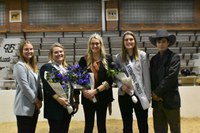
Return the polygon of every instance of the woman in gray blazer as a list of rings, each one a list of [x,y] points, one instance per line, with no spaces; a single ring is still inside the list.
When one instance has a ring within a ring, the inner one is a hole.
[[[38,74],[38,70],[35,59],[34,54],[34,50],[32,45],[31,42],[27,41],[23,41],[19,47],[19,49],[20,61],[17,62],[14,67],[14,73],[13,71],[14,78],[16,82],[16,94],[14,102],[14,115],[15,113],[17,119],[17,123],[18,133],[34,133],[35,131],[36,126],[38,118],[39,111],[42,105],[42,93],[40,84],[40,80]]]

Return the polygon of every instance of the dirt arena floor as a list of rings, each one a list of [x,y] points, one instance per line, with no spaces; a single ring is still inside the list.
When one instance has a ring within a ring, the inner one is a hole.
[[[200,118],[182,118],[181,121],[181,133],[200,133]],[[113,120],[108,119],[110,120],[107,120],[107,133],[122,133],[122,122],[121,120],[117,120],[111,119]],[[0,123],[0,133],[17,133],[16,123],[14,122],[3,122],[5,123]],[[69,133],[83,133],[84,125],[84,121],[75,121],[73,119],[70,125]],[[38,122],[36,133],[48,133],[48,123],[45,121],[42,121]],[[153,127],[152,118],[150,118],[149,121],[149,133],[153,133]],[[138,133],[137,124],[135,120],[134,123],[133,127],[134,133]],[[93,133],[97,133],[96,124]]]

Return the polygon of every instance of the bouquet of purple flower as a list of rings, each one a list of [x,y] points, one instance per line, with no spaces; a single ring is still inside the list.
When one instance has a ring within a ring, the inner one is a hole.
[[[72,84],[73,84],[73,88],[76,89],[81,89],[79,90],[88,89],[94,89],[94,75],[95,74],[91,73],[88,72],[86,67],[84,68],[83,68],[78,64],[73,65],[75,66],[70,66],[69,65],[67,74],[68,76],[68,81],[69,79]],[[91,100],[93,100],[93,102],[97,102],[97,101],[95,97]]]
[[[56,70],[53,70],[52,73],[50,73],[47,71],[45,71],[44,76],[44,77],[51,87],[56,93],[58,95],[64,97],[70,101],[71,96],[72,98],[71,91],[72,91],[68,81],[69,81],[69,77],[68,77],[67,73],[61,74],[60,71]],[[71,105],[69,105],[65,108],[67,109],[69,114],[71,114],[73,111],[73,109]]]
[[[67,71],[68,70],[67,74],[68,78],[72,84],[73,83],[75,85],[79,85],[79,87],[76,86],[73,88],[77,89],[81,89],[83,87],[89,89],[90,87],[90,74],[88,73],[86,68],[82,69],[84,68],[81,68],[79,64],[75,64],[74,66],[68,66],[68,67]]]
[[[128,85],[131,89],[132,87],[131,94],[129,94],[131,97],[133,102],[136,103],[137,103],[138,100],[137,99],[135,95],[134,94],[134,89],[135,89],[133,85],[133,81],[132,81],[131,77],[127,77],[127,76],[124,71],[126,71],[125,68],[121,68],[119,64],[116,64],[114,61],[113,63],[112,61],[111,66],[108,70],[107,72],[109,77],[111,77],[119,81],[122,83]]]

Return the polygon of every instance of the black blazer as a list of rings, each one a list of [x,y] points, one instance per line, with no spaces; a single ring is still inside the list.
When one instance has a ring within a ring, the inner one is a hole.
[[[96,95],[97,101],[100,103],[109,103],[113,101],[114,100],[113,97],[112,85],[113,81],[111,77],[108,77],[107,72],[107,71],[104,66],[102,62],[100,62],[100,66],[98,74],[98,81],[99,82],[95,83],[95,88],[96,88],[102,84],[102,82],[107,81],[109,83],[110,87],[108,90],[105,90],[101,92]],[[87,67],[87,63],[85,57],[86,56],[82,57],[81,58],[79,61],[79,65],[83,68]],[[107,55],[106,58],[106,59],[108,63],[108,67],[110,67],[113,60],[112,61],[112,57]],[[81,99],[82,103],[83,104],[87,104],[89,101],[89,103],[93,102],[89,100],[82,95],[82,101]],[[88,72],[91,72],[91,69],[88,69]]]
[[[167,49],[164,54],[162,58],[161,58],[159,53],[158,53],[153,57],[152,58],[150,62],[150,66],[151,84],[151,88],[154,93],[163,99],[163,105],[167,108],[169,109],[178,108],[180,107],[180,97],[178,89],[178,77],[180,66],[180,56]],[[153,108],[156,107],[157,103],[157,102],[153,100],[152,102],[152,106]]]
[[[52,97],[55,93],[54,91],[48,83],[44,78],[44,73],[45,71],[49,71],[50,73],[54,70],[56,70],[56,68],[50,63],[43,65],[40,69],[40,74],[42,81],[43,85],[44,99],[44,118],[55,120],[60,120],[64,118],[64,116],[69,115],[67,112],[67,110],[61,105]]]

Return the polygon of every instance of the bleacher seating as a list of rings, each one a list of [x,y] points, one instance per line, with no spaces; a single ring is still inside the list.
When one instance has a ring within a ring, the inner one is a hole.
[[[56,42],[58,42],[58,37],[49,37],[47,38],[42,38],[42,43],[44,44],[48,43],[52,44]]]
[[[182,53],[178,53],[178,54],[180,58],[180,60],[184,59],[183,56],[183,54]]]
[[[180,53],[180,48],[178,47],[169,47],[169,49],[175,53],[178,53],[176,54]]]
[[[189,36],[185,35],[177,35],[176,37],[176,41],[179,42],[188,42],[189,40]]]
[[[45,50],[49,50],[53,43],[42,43],[41,45],[41,49]]]
[[[22,33],[10,33],[0,34],[0,38],[19,38],[28,40],[32,42],[35,51],[35,55],[37,59],[39,68],[44,64],[48,62],[48,55],[49,49],[53,43],[58,42],[64,46],[68,63],[73,64],[78,62],[81,56],[82,56],[86,53],[88,40],[90,35],[94,33],[98,33],[98,34],[102,35],[103,40],[105,45],[107,54],[114,55],[122,51],[121,50],[122,38],[124,31],[114,31],[96,32],[90,31],[92,32],[36,32],[30,33],[32,32]],[[200,58],[199,54],[200,52],[200,31],[169,31],[170,34],[176,35],[177,39],[177,43],[173,45],[169,48],[175,53],[179,54],[181,61],[181,68],[189,68],[191,71],[194,67],[194,60]],[[149,61],[157,52],[157,48],[149,42],[149,36],[154,36],[156,31],[133,31],[136,38],[139,49],[147,52],[148,57]],[[11,63],[15,64],[19,58],[16,56],[12,58]]]
[[[188,53],[197,53],[197,51],[196,47],[181,47],[181,53],[185,53],[183,54]]]
[[[185,42],[180,41],[178,42],[177,43],[177,47],[193,47],[194,44],[193,41],[183,41]]]
[[[34,55],[37,56],[41,55],[40,54],[38,49],[35,49],[34,51]]]
[[[26,40],[27,40],[34,44],[36,43],[37,44],[41,44],[42,40],[41,38],[26,38]]]
[[[30,39],[34,38],[38,38],[39,39],[44,37],[44,33],[42,32],[29,32],[25,33],[25,38]]]
[[[99,31],[94,31],[92,32],[83,32],[83,37],[89,38],[87,37],[89,37],[93,34],[95,33],[101,35],[101,32]]]
[[[62,44],[71,44],[75,43],[75,37],[69,37],[67,38],[59,38],[59,42]]]
[[[143,44],[144,42],[144,47],[147,48],[155,48],[154,44],[153,46],[149,41],[144,41]]]
[[[48,56],[49,55],[44,55],[46,56],[37,56],[37,59],[38,63],[47,63],[49,61]]]
[[[41,43],[32,43],[33,45],[34,50],[38,50],[41,49]]]
[[[186,60],[190,60],[191,58],[191,53],[186,53],[182,56],[185,56],[183,58]]]
[[[105,31],[107,32],[103,31],[102,34],[103,37],[117,37],[121,36],[119,31]]]
[[[24,39],[24,34],[22,33],[7,33],[7,38],[19,38]]]
[[[194,46],[199,47],[200,46],[199,42],[195,41],[197,42],[194,42]]]
[[[39,34],[39,39],[37,40],[32,40],[38,43],[41,41],[41,46],[37,45],[37,49],[41,48],[43,50],[47,49],[47,52],[52,43],[57,41],[64,45],[65,49],[73,49],[73,50],[66,52],[69,53],[75,53],[70,56],[75,57],[69,59],[74,59],[73,63],[74,62],[77,62],[81,55],[85,54],[87,47],[88,38],[91,34],[96,33],[101,34],[106,48],[107,53],[113,55],[119,53],[121,50],[122,36],[124,32],[112,31],[108,31],[110,32],[75,32],[53,33],[44,33],[44,38],[43,36]],[[170,49],[174,52],[180,55],[181,59],[184,60],[182,64],[182,66],[187,66],[188,64],[188,60],[192,59],[196,59],[198,56],[196,58],[196,54],[200,51],[198,47],[199,46],[200,38],[200,34],[199,32],[189,31],[169,31],[171,35],[172,34],[173,34],[177,36],[177,41]],[[138,47],[148,53],[149,60],[155,53],[156,55],[157,51],[156,47],[152,45],[149,41],[149,36],[153,36],[155,35],[155,31],[136,31],[134,33],[136,37],[138,45]],[[40,55],[41,56],[42,56],[46,54],[45,52]]]
[[[192,60],[197,59],[199,59],[200,57],[199,53],[200,55],[199,51],[198,53],[193,53],[191,58]]]
[[[56,38],[63,37],[63,33],[61,32],[45,32],[44,34],[45,38]]]
[[[147,54],[156,54],[158,51],[156,47],[152,48],[147,48],[146,51]]]
[[[6,34],[0,33],[0,39],[5,38],[6,38]],[[0,42],[1,42],[1,41],[0,40]]]
[[[39,49],[39,55],[37,56],[48,56],[49,50],[47,49]]]
[[[64,32],[64,37],[82,37],[82,32]]]
[[[87,49],[87,42],[77,42],[74,44],[74,48],[77,49]]]

